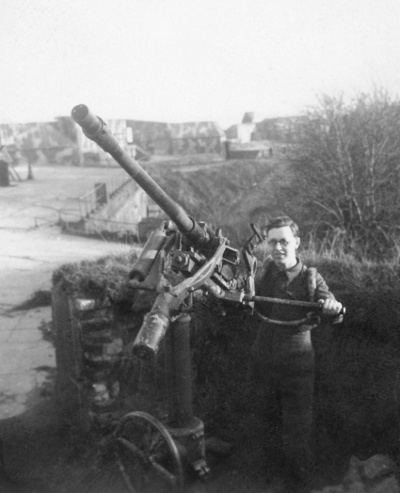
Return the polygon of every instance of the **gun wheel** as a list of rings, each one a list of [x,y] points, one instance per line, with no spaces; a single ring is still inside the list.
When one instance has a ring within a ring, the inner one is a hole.
[[[136,411],[127,414],[121,420],[115,432],[116,444],[116,461],[129,492],[138,493],[150,493],[174,492],[184,493],[184,479],[182,462],[176,444],[165,426],[159,420],[144,412]]]

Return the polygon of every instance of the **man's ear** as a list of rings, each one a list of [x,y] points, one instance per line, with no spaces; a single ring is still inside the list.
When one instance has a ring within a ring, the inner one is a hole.
[[[300,237],[296,237],[296,249],[298,249],[300,245],[301,242]]]

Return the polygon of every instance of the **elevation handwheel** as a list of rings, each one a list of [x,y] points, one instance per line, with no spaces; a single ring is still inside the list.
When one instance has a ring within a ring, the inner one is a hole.
[[[135,493],[160,493],[166,491],[184,493],[184,479],[182,463],[177,446],[167,429],[159,420],[147,413],[139,411],[135,411],[127,414],[122,418],[115,432],[116,446],[116,458],[117,464],[129,491]]]

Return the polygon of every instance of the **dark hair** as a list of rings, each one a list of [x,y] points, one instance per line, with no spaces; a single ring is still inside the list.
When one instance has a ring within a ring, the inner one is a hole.
[[[298,226],[290,217],[286,216],[280,216],[273,219],[268,223],[266,227],[266,231],[267,233],[271,230],[277,228],[286,227],[286,226],[290,227],[294,236],[297,237],[299,236],[299,230]]]

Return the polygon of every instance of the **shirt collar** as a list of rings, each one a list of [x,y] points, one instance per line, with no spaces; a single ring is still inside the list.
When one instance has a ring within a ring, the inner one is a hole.
[[[303,265],[300,259],[298,257],[297,259],[297,263],[292,267],[284,271],[288,278],[288,279],[290,283],[301,271],[303,267]]]

